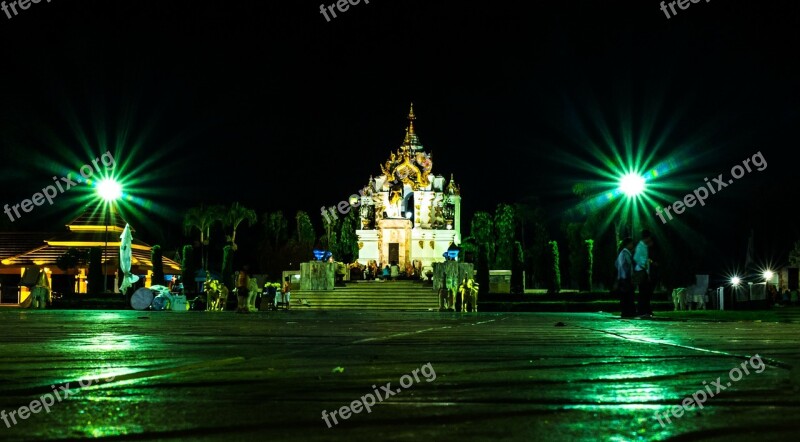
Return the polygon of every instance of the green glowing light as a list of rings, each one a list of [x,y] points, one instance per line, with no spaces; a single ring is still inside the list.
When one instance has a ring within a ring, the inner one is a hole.
[[[645,180],[642,176],[637,173],[628,173],[621,178],[619,187],[620,191],[630,198],[637,196],[644,192],[645,188]]]
[[[122,195],[122,188],[120,184],[114,180],[106,178],[99,181],[96,189],[97,193],[101,198],[107,202],[118,200]]]

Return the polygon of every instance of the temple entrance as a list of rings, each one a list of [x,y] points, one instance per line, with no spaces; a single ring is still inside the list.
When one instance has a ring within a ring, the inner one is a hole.
[[[399,243],[390,243],[388,246],[388,252],[389,264],[400,264],[399,257]]]

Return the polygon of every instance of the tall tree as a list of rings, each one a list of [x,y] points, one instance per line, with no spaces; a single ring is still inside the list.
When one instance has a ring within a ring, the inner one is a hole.
[[[524,280],[523,276],[524,268],[524,254],[520,241],[514,241],[514,249],[513,258],[511,266],[511,272],[512,270],[510,285],[510,294],[524,294]]]
[[[231,244],[234,252],[237,250],[236,239],[237,230],[240,224],[246,221],[249,226],[253,226],[257,221],[257,216],[254,210],[245,207],[235,201],[225,212],[222,217],[223,226],[232,228],[231,239]]]
[[[800,241],[795,241],[792,249],[789,253],[789,261],[791,267],[800,267]]]
[[[193,230],[197,229],[200,233],[201,255],[201,264],[203,269],[207,271],[208,265],[208,252],[207,247],[210,242],[211,227],[217,222],[222,220],[223,216],[223,209],[219,206],[201,206],[190,209],[186,214],[183,223],[185,234],[189,235]]]
[[[305,248],[308,248],[310,253],[314,245],[316,238],[316,234],[310,218],[306,212],[302,211],[298,211],[296,215],[297,231],[297,240],[300,245]]]
[[[80,265],[86,261],[87,255],[85,251],[81,251],[73,247],[71,247],[62,255],[57,258],[56,263],[57,267],[67,274],[70,274],[70,269],[77,269]],[[70,283],[69,288],[71,293],[74,289],[74,285]]]
[[[302,211],[298,211],[295,217],[296,225],[296,230],[294,236],[290,241],[291,259],[289,265],[294,269],[299,268],[299,263],[311,260],[314,246],[317,239],[316,233],[310,218],[306,212]]]
[[[556,294],[560,292],[561,288],[561,284],[560,261],[558,243],[555,241],[549,241],[548,244],[549,248],[548,259],[548,281],[547,288],[549,294]]]
[[[262,223],[263,227],[261,239],[259,243],[259,263],[261,268],[273,279],[279,275],[283,269],[288,268],[291,259],[287,250],[288,230],[288,223],[282,211],[269,212],[262,215]]]
[[[469,240],[479,247],[483,245],[487,261],[491,265],[494,261],[495,251],[494,227],[492,218],[490,214],[486,212],[476,212],[472,218],[470,234]]]
[[[185,245],[183,248],[181,261],[182,279],[184,286],[185,293],[195,293],[195,276],[196,270],[194,260],[194,250],[192,245]]]
[[[581,280],[579,285],[579,289],[584,291],[591,292],[593,288],[593,269],[594,259],[593,255],[594,245],[594,240],[588,239],[584,241],[584,253],[583,266],[581,274]]]
[[[151,261],[153,269],[152,281],[151,281],[153,285],[165,285],[165,280],[163,268],[163,259],[162,250],[160,245],[154,245],[151,250]]]
[[[524,263],[526,280],[525,282],[528,287],[540,287],[546,285],[546,263],[549,235],[544,211],[535,198],[528,203],[516,204],[515,212],[525,259]]]
[[[358,238],[356,234],[357,226],[360,221],[359,217],[355,211],[351,210],[342,220],[340,225],[337,252],[339,257],[339,261],[350,263],[354,262],[358,257]]]
[[[515,215],[513,207],[507,204],[498,204],[494,218],[494,222],[496,245],[495,259],[493,265],[494,269],[500,269],[507,270],[511,268],[515,253],[514,246],[516,234]]]

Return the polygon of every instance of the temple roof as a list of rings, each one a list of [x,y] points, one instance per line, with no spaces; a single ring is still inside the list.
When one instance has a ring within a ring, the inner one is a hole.
[[[88,209],[66,225],[72,231],[86,230],[97,231],[101,231],[105,232],[106,228],[106,221],[108,221],[108,231],[121,233],[124,229],[126,222],[112,207],[108,213],[103,209]],[[132,226],[130,231],[135,232]]]
[[[68,231],[60,233],[46,232],[0,232],[0,268],[32,265],[55,266],[56,260],[70,248],[85,249],[91,247],[104,247],[108,241],[107,257],[110,262],[118,262],[120,235],[127,223],[120,215],[113,211],[109,213],[109,229],[106,237],[105,215],[103,211],[89,209],[67,224]],[[150,260],[151,246],[134,237],[132,243],[132,266],[141,268],[153,268]],[[180,271],[180,264],[166,257],[162,257],[165,271]]]
[[[423,151],[424,149],[415,130],[414,123],[416,117],[414,112],[413,103],[411,103],[409,112],[408,116],[409,124],[406,130],[406,135],[403,144],[401,148],[409,148],[415,151]]]

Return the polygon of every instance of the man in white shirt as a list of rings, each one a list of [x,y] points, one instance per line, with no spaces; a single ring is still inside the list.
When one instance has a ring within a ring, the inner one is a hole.
[[[641,239],[637,245],[633,257],[634,267],[633,284],[638,286],[639,290],[638,309],[639,316],[644,317],[652,317],[652,309],[650,302],[654,287],[650,275],[650,269],[652,262],[649,256],[649,247],[653,245],[652,234],[647,230],[642,230]]]

